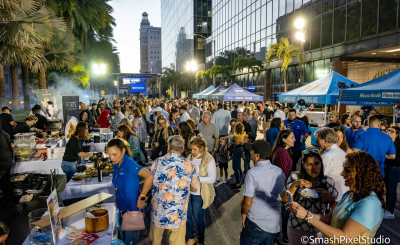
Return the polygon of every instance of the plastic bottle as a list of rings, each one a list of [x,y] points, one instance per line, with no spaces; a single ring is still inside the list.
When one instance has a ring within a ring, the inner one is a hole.
[[[119,210],[116,206],[116,213],[115,222],[112,233],[112,238],[111,245],[117,245],[118,243],[118,233],[119,221],[118,223],[119,217]]]
[[[52,151],[51,146],[47,146],[47,159],[52,159]]]

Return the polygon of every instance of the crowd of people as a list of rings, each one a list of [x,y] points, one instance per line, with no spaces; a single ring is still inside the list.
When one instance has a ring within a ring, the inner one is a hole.
[[[319,147],[306,147],[306,141],[311,132],[307,117],[300,117],[295,108],[284,106],[277,102],[228,104],[223,102],[191,99],[168,99],[126,98],[109,102],[103,99],[89,107],[85,103],[80,104],[80,121],[67,144],[61,167],[69,180],[73,176],[80,158],[94,155],[82,151],[82,141],[89,138],[89,132],[97,127],[110,128],[116,136],[108,142],[107,151],[114,165],[113,184],[116,190],[117,206],[122,216],[127,210],[139,211],[144,209],[146,196],[150,196],[151,221],[149,238],[154,245],[161,244],[163,231],[168,230],[169,244],[204,244],[206,223],[205,214],[216,198],[215,185],[226,184],[233,190],[239,190],[244,186],[241,212],[243,228],[240,237],[240,244],[302,244],[301,236],[328,238],[343,236],[351,238],[362,236],[373,238],[383,219],[393,219],[397,196],[397,185],[400,179],[400,127],[385,125],[377,115],[368,117],[368,127],[363,128],[361,115],[347,113],[341,116],[335,111],[329,112],[329,123],[314,133]],[[30,130],[36,124],[35,130],[41,130],[37,125],[40,120],[40,108],[33,108],[33,113],[22,126],[14,127],[13,120],[7,119],[0,132],[0,148],[10,140],[1,141],[3,136],[11,129]],[[121,231],[121,236],[125,244],[137,244],[140,231]],[[298,193],[302,188],[313,188],[319,197],[311,199]],[[3,109],[2,120],[9,117],[7,111]],[[228,176],[229,166],[233,171],[234,175]],[[143,187],[139,185],[139,178],[144,179]],[[146,144],[150,149],[148,155]]]

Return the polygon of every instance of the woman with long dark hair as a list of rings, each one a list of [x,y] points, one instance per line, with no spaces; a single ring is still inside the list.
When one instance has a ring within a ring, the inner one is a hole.
[[[383,210],[387,210],[385,199],[385,184],[380,170],[378,164],[372,156],[363,151],[347,154],[343,166],[342,176],[346,185],[350,190],[345,193],[340,201],[335,206],[331,208],[332,211],[328,215],[320,214],[306,210],[300,203],[294,202],[289,204],[289,208],[298,219],[304,221],[310,226],[318,230],[322,233],[329,239],[344,237],[348,239],[352,239],[361,237],[365,239],[373,239],[383,219]],[[311,183],[304,181],[297,186],[311,186]]]
[[[346,136],[344,130],[340,127],[338,126],[333,128],[336,134],[337,138],[337,143],[338,147],[342,149],[342,150],[348,154],[353,152],[351,148],[350,148],[346,139]]]
[[[283,173],[284,173],[286,178],[285,181],[287,180],[292,170],[292,164],[291,153],[290,148],[294,146],[295,138],[293,133],[292,130],[288,129],[284,129],[279,133],[276,140],[271,152],[272,159],[272,163],[282,169]]]
[[[115,188],[116,200],[116,204],[119,210],[121,225],[123,221],[123,215],[127,210],[134,211],[140,211],[144,209],[145,205],[145,199],[152,186],[153,178],[153,174],[136,163],[131,157],[130,149],[122,139],[113,139],[108,142],[107,152],[113,164],[114,173],[112,182]],[[136,245],[138,241],[140,232],[139,230],[135,231],[127,231],[119,230],[121,236],[124,243],[129,244]],[[142,189],[140,189],[139,176],[144,178],[144,183]]]
[[[61,165],[62,170],[66,174],[67,178],[67,183],[75,173],[77,169],[76,168],[78,161],[82,157],[88,157],[93,156],[93,153],[87,153],[83,152],[81,140],[86,140],[90,139],[88,129],[88,125],[84,122],[79,122],[76,127],[75,130],[70,137],[66,146],[65,151]]]
[[[312,212],[320,215],[324,215],[326,211],[335,206],[338,195],[333,179],[324,175],[324,169],[321,157],[317,149],[308,149],[303,151],[303,156],[300,171],[296,171],[291,174],[287,182],[287,189],[291,192],[294,201],[298,203],[301,207],[305,207]],[[322,237],[321,233],[306,221],[298,218],[292,213],[290,213],[287,225],[288,238],[291,245],[303,244],[301,239],[303,236],[314,237]],[[299,194],[298,190],[304,187],[308,187],[316,190],[320,197],[314,199],[305,197]],[[282,201],[286,202],[286,194],[284,194]]]
[[[145,166],[147,161],[146,160],[144,156],[144,155],[140,149],[140,142],[138,138],[137,133],[133,132],[127,125],[120,125],[117,129],[117,136],[125,140],[129,143],[129,147],[132,153],[131,158],[137,163],[142,166]]]
[[[351,127],[352,126],[351,123],[351,118],[349,114],[346,113],[342,115],[340,120],[342,125],[343,125],[347,128],[346,129]]]
[[[270,128],[268,130],[266,134],[266,141],[273,147],[275,144],[276,139],[280,131],[285,128],[285,127],[284,123],[282,119],[277,117],[278,118],[273,118],[270,124]]]
[[[177,109],[171,109],[171,112],[169,114],[169,123],[171,127],[174,131],[174,135],[179,135],[179,126],[178,122],[179,112]]]
[[[182,155],[185,159],[191,152],[191,146],[190,144],[191,140],[195,138],[196,136],[191,126],[186,122],[181,122],[179,125],[179,131],[180,135],[184,140],[185,144],[184,146],[184,150],[182,154]]]
[[[394,219],[394,210],[396,206],[397,200],[397,187],[400,180],[400,127],[394,126],[390,128],[385,132],[392,138],[396,149],[396,159],[386,159],[385,164],[385,173],[386,191],[387,189],[386,198],[386,202],[388,209],[384,214],[384,219]]]

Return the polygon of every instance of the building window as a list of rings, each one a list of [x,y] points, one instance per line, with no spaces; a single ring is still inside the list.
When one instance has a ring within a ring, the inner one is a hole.
[[[362,27],[361,25],[362,31],[362,37],[371,35],[376,34],[377,30],[377,19],[378,1],[374,0],[363,0],[362,11]]]
[[[334,10],[334,29],[333,29],[335,34],[333,36],[333,42],[334,44],[342,42],[344,42],[345,38],[345,22],[346,10],[346,6],[344,6]]]
[[[347,28],[346,41],[350,40],[357,39],[360,37],[360,20],[361,2],[360,0],[356,0],[351,3],[348,4],[347,13]]]
[[[396,16],[397,8],[397,4],[398,0],[381,0],[379,3],[379,33],[380,33],[392,30],[396,28],[396,20],[397,14]]]

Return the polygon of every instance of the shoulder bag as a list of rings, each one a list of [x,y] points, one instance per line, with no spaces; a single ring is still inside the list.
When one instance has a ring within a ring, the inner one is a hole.
[[[122,220],[121,230],[128,231],[132,231],[141,230],[145,229],[144,219],[143,215],[141,211],[129,211],[129,207],[137,204],[132,204],[128,206],[126,213],[124,213]]]

